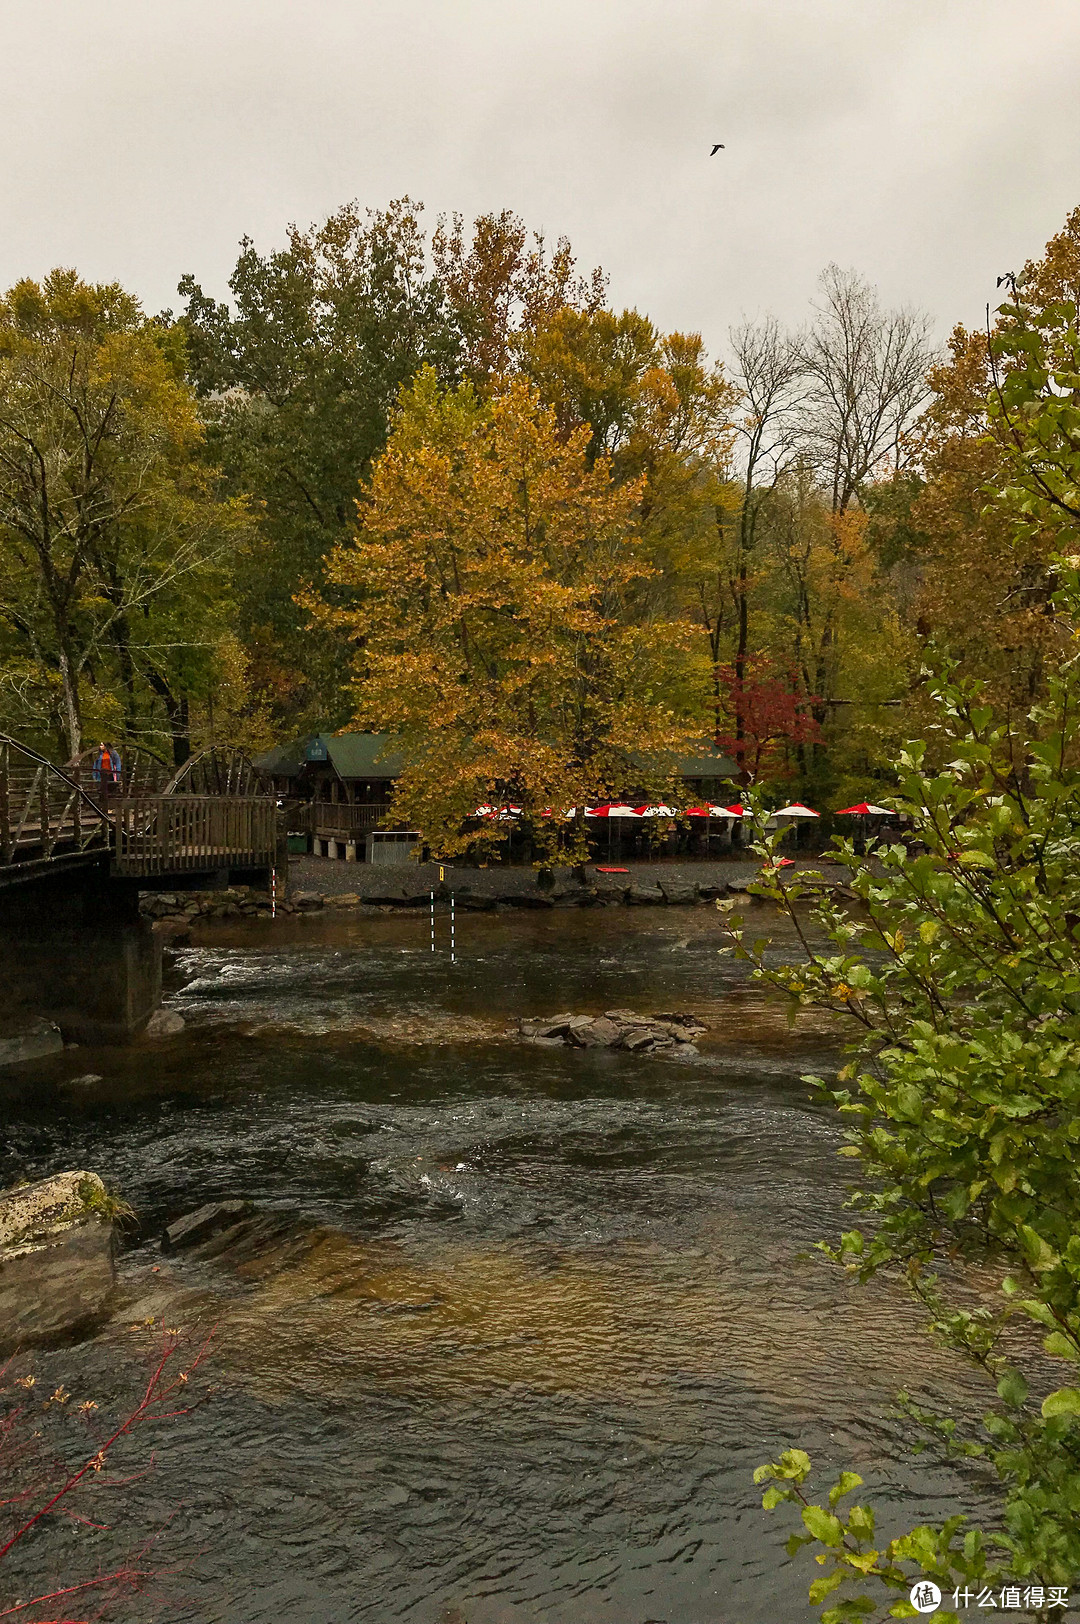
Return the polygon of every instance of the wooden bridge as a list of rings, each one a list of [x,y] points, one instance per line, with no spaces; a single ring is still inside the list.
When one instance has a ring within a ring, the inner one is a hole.
[[[279,826],[276,801],[242,752],[213,748],[196,755],[176,773],[147,752],[133,751],[116,784],[102,783],[87,757],[62,768],[16,740],[0,734],[0,886],[73,867],[105,863],[116,878],[162,880],[200,873],[274,868]]]

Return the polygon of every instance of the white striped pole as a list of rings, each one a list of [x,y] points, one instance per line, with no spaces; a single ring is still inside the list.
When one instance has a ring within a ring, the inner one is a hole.
[[[435,952],[435,893],[433,888],[430,893],[430,948],[433,955]]]
[[[455,947],[455,899],[454,894],[451,890],[450,901],[450,930],[451,962],[456,962]]]

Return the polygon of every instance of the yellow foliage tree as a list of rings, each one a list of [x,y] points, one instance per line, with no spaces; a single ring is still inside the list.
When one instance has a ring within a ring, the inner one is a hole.
[[[361,502],[356,540],[333,550],[327,575],[345,603],[314,602],[316,617],[342,627],[356,644],[357,724],[396,733],[409,762],[397,788],[394,816],[422,830],[429,844],[444,856],[500,845],[506,830],[475,820],[478,806],[520,806],[540,860],[582,852],[581,822],[561,815],[634,786],[659,794],[672,782],[674,755],[698,730],[683,701],[695,633],[681,622],[642,619],[636,591],[651,571],[637,525],[641,481],[614,482],[608,457],[590,455],[588,428],[565,431],[529,381],[516,377],[485,401],[468,385],[444,392],[428,369],[405,396],[394,430]]]
[[[1027,261],[997,312],[989,335],[957,325],[950,338],[947,359],[929,373],[932,396],[916,441],[924,483],[910,511],[911,559],[916,572],[911,611],[920,638],[932,641],[960,662],[963,673],[985,683],[987,695],[1017,727],[1043,690],[1056,645],[1056,623],[1051,601],[1058,584],[1052,562],[1062,543],[1053,521],[1017,526],[1015,514],[994,497],[1014,480],[1015,428],[1008,413],[995,409],[1014,369],[1030,363],[1025,348],[1004,357],[991,354],[1030,324],[1049,335],[1064,332],[1074,319],[1080,284],[1080,207],[1047,244],[1042,259]]]

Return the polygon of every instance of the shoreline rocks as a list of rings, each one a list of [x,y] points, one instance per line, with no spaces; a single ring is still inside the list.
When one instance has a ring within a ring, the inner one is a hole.
[[[674,1052],[684,1056],[699,1053],[693,1039],[704,1034],[707,1029],[694,1015],[682,1013],[665,1013],[646,1015],[624,1009],[612,1009],[599,1016],[560,1014],[546,1020],[524,1019],[519,1023],[519,1034],[528,1042],[585,1049],[606,1048],[637,1053]]]
[[[278,896],[277,916],[326,916],[354,911],[367,915],[408,910],[429,910],[434,888],[437,912],[447,912],[452,894],[457,909],[465,911],[537,910],[615,906],[644,907],[697,907],[735,896],[751,906],[763,901],[749,891],[758,876],[718,879],[713,873],[699,883],[685,872],[668,874],[643,868],[621,875],[588,870],[582,879],[565,870],[554,877],[539,870],[535,876],[520,868],[497,873],[465,869],[453,870],[453,878],[431,884],[425,874],[370,871],[366,865],[350,865],[349,882],[362,888],[339,893],[300,888]],[[268,894],[245,886],[202,892],[143,893],[139,908],[153,922],[155,930],[177,941],[188,925],[219,920],[270,917],[271,901]],[[808,899],[833,894],[854,901],[850,887],[815,870],[786,871],[787,883],[798,883]]]
[[[97,1174],[72,1170],[35,1183],[9,1189],[0,1194],[0,1351],[7,1352],[32,1344],[60,1340],[92,1325],[106,1313],[115,1285],[115,1228],[104,1186]]]

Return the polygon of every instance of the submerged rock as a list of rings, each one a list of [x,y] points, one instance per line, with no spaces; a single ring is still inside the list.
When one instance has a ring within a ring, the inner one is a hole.
[[[97,1174],[72,1170],[0,1194],[0,1350],[59,1339],[93,1323],[105,1312],[115,1284],[114,1227],[104,1186]]]
[[[165,1250],[175,1250],[199,1244],[218,1232],[231,1227],[252,1214],[254,1207],[250,1201],[236,1199],[208,1203],[202,1207],[179,1218],[165,1228],[163,1239]]]

